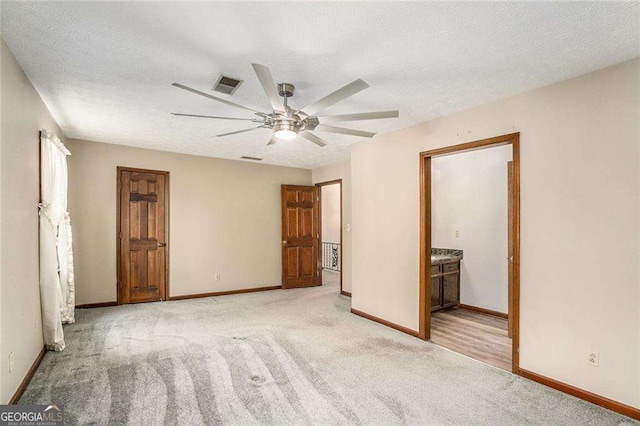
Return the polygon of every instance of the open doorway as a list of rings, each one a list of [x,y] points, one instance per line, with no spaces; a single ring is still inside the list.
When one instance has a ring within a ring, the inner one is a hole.
[[[316,184],[319,190],[320,204],[320,243],[319,260],[322,266],[322,282],[324,286],[334,287],[337,292],[342,294],[342,179],[330,181]]]
[[[517,133],[421,153],[421,228],[420,337],[439,345],[508,371],[518,372],[519,315],[519,135]]]

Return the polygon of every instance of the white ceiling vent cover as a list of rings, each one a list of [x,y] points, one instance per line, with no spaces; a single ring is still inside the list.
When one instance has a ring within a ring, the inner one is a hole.
[[[240,85],[242,84],[243,80],[233,78],[222,75],[220,76],[214,85],[212,89],[214,91],[229,95],[233,95]]]

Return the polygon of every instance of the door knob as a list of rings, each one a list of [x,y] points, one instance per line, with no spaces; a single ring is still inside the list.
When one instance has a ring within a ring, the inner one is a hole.
[[[282,244],[287,244],[287,242],[288,241],[284,240],[283,239]]]
[[[159,243],[161,242],[157,243],[157,246],[160,247],[164,247],[168,244],[164,243]]]

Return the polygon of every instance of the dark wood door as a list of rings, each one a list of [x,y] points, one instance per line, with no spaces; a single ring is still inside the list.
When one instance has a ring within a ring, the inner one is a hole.
[[[118,168],[119,192],[119,274],[118,303],[122,304],[166,300],[167,291],[168,259],[168,173],[164,172]]]
[[[320,247],[319,234],[319,207],[318,188],[314,186],[304,186],[282,185],[282,288],[288,288],[307,287],[321,285],[321,266],[319,254]]]

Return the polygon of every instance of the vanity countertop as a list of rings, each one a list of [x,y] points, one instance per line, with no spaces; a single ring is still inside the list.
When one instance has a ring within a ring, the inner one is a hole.
[[[432,248],[431,253],[431,265],[436,265],[445,263],[454,262],[462,260],[463,256],[463,251],[456,249]]]

